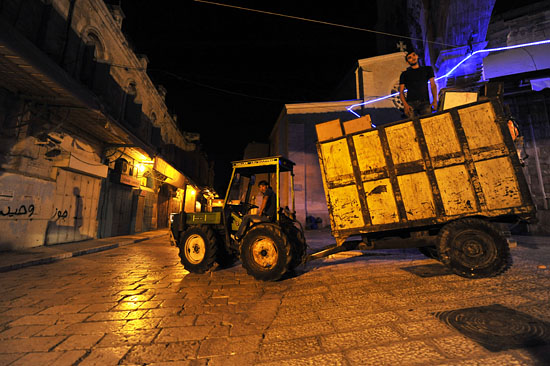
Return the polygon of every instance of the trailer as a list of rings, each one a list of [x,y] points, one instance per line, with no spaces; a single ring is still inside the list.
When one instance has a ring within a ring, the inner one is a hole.
[[[413,246],[432,250],[433,255],[459,275],[471,278],[495,276],[507,269],[511,263],[508,243],[497,224],[534,220],[535,209],[508,125],[509,118],[505,113],[501,98],[488,98],[435,113],[383,125],[373,128],[367,116],[344,122],[337,120],[316,125],[318,139],[317,148],[332,232],[338,247],[343,247],[348,237],[361,236],[364,247],[375,249],[389,238],[415,239]],[[393,247],[404,247],[406,241],[393,240]]]

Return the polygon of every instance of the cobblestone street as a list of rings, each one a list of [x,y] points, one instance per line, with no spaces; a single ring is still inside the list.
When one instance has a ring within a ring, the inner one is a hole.
[[[165,236],[122,247],[47,264],[0,273],[0,365],[263,365],[546,365],[550,363],[550,243],[517,240],[519,245],[512,249],[514,265],[503,275],[490,279],[470,280],[451,274],[436,261],[425,257],[415,249],[341,253],[330,258],[311,262],[292,277],[273,283],[258,282],[248,275],[240,265],[202,275],[188,274],[179,263],[178,251]],[[326,231],[308,232],[308,242],[318,246],[331,239]]]

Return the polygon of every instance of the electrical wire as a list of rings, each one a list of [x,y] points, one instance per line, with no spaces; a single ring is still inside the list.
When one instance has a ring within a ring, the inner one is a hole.
[[[509,46],[498,47],[489,49],[483,49],[477,50],[471,53],[464,58],[459,62],[449,71],[445,74],[437,77],[434,79],[437,81],[444,78],[448,78],[456,69],[468,60],[475,55],[479,53],[489,53],[502,51],[520,48],[523,49],[531,56],[533,63],[534,59],[529,52],[525,50],[525,46],[526,47],[537,46],[539,45],[550,44],[550,39],[546,39],[548,40],[544,40],[520,44]],[[400,93],[395,93],[379,98],[352,105],[346,108],[349,112],[353,114],[357,117],[360,117],[360,115],[352,110],[354,108],[366,105],[398,95]],[[536,63],[535,66],[536,69]]]
[[[83,163],[90,166],[105,166],[105,164],[97,163],[98,164],[91,163],[87,161],[83,160],[79,158],[74,154],[60,146],[59,146],[61,149],[65,151],[70,153],[70,156]]]
[[[401,35],[378,31],[362,28],[317,20],[289,15],[272,12],[226,4],[203,0],[193,0],[196,2],[219,6],[260,13],[262,14],[271,15],[303,21],[338,27],[343,28],[371,33],[398,38],[402,38],[434,44],[455,48],[459,46],[442,43],[443,42],[428,41],[418,38],[410,37]]]
[[[160,71],[172,76],[179,80],[188,82],[196,85],[202,87],[218,91],[223,93],[240,96],[267,101],[279,103],[289,103],[289,100],[282,100],[278,99],[255,96],[243,93],[231,91],[229,90],[215,87],[205,84],[188,79],[171,72],[159,69],[155,69],[156,71]],[[295,101],[291,103],[298,103],[301,101]]]

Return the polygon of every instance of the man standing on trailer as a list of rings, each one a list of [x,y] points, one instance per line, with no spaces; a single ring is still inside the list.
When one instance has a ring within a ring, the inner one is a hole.
[[[409,51],[405,57],[406,61],[410,65],[406,70],[401,73],[399,87],[399,95],[404,107],[405,114],[410,118],[421,115],[428,114],[437,109],[437,86],[435,83],[433,68],[429,66],[420,66],[418,62],[418,55],[413,51]],[[432,103],[430,103],[428,88],[429,81],[432,95]],[[404,90],[407,89],[407,96],[405,99]]]

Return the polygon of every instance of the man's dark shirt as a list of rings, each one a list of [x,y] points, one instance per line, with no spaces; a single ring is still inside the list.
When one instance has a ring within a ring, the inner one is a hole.
[[[428,82],[430,78],[434,77],[433,69],[429,66],[424,66],[414,69],[411,67],[401,73],[400,80],[400,84],[404,84],[407,91],[407,96],[406,98],[407,102],[415,101],[428,102],[429,104]]]
[[[266,200],[266,204],[264,208],[263,215],[273,218],[275,216],[276,206],[276,196],[274,192],[271,188],[268,188],[264,194],[262,195],[264,195],[263,199]]]

